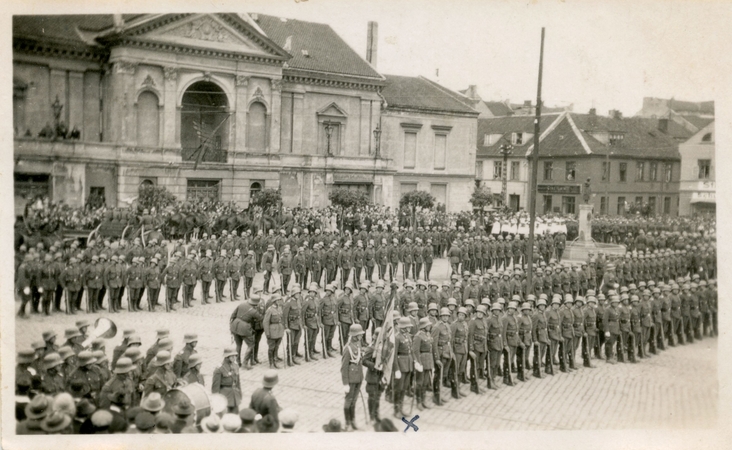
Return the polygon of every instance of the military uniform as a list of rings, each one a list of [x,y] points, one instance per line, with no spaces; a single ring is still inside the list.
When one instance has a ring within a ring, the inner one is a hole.
[[[237,412],[242,399],[240,378],[238,366],[231,364],[227,361],[224,361],[221,366],[217,367],[213,372],[211,392],[215,394],[217,393],[223,395],[227,400],[227,404],[229,412]]]
[[[289,336],[289,342],[286,344],[289,345],[288,354],[289,354],[287,364],[300,364],[296,358],[300,355],[298,349],[302,331],[302,314],[299,302],[295,297],[291,297],[285,302],[282,313],[286,329]],[[290,361],[290,357],[293,359]]]

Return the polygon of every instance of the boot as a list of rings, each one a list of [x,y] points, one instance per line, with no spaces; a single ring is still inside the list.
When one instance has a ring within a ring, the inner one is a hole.
[[[451,381],[450,384],[451,391],[451,395],[454,399],[458,399],[460,398],[459,393],[457,386],[457,383],[453,381]]]
[[[461,373],[463,374],[460,374],[460,383],[464,384],[468,384],[469,383],[468,381],[465,373]]]
[[[504,373],[503,380],[503,384],[509,386],[514,386],[514,385],[511,378],[509,372],[508,374],[508,370],[505,370]]]
[[[400,419],[404,416],[401,413],[401,406],[398,400],[395,400],[394,405],[394,417],[398,419]]]
[[[618,351],[617,356],[617,362],[621,363],[625,363],[624,354],[624,352],[621,348],[621,351]]]
[[[479,369],[478,372],[478,379],[484,379],[486,378],[485,373],[483,369]]]
[[[629,351],[628,358],[630,362],[634,364],[638,362],[636,359],[635,353],[634,349],[629,349]]]
[[[268,352],[269,367],[270,369],[274,368],[272,354],[271,356],[271,352]]]
[[[573,356],[567,359],[569,359],[569,369],[572,370],[577,370],[577,368],[575,365],[575,359]]]
[[[472,378],[470,384],[470,391],[474,393],[479,395],[481,393],[478,387],[477,380],[474,378]]]
[[[423,392],[421,400],[421,406],[423,410],[431,409],[425,402],[425,395]]]
[[[584,355],[583,358],[583,366],[587,368],[595,368],[594,364],[593,366],[589,357],[589,355]]]
[[[535,378],[541,379],[542,377],[541,372],[541,368],[539,363],[535,361],[534,362],[532,369],[532,376]]]
[[[526,380],[525,373],[522,365],[519,365],[518,370],[517,377],[519,381],[525,382]]]
[[[349,432],[349,428],[351,424],[350,409],[350,407],[344,407],[345,426],[344,429]]]
[[[355,431],[359,430],[358,429],[355,423],[356,418],[355,417],[355,412],[356,406],[354,405],[356,404],[352,405],[350,409],[351,423],[351,428]]]

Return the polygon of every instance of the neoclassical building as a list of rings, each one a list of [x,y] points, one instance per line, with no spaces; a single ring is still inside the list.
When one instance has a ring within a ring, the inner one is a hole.
[[[213,198],[245,206],[254,192],[263,188],[281,188],[285,206],[327,206],[329,190],[335,185],[367,190],[378,204],[393,205],[393,179],[397,171],[388,145],[377,151],[385,78],[343,41],[328,25],[256,14],[165,14],[149,15],[15,16],[13,20],[13,80],[15,180],[16,210],[37,193],[74,206],[84,205],[90,196],[102,197],[109,206],[124,205],[136,197],[140,183],[164,185],[180,199]],[[70,130],[65,139],[52,133],[58,128]],[[376,37],[375,23],[373,32],[374,58]]]

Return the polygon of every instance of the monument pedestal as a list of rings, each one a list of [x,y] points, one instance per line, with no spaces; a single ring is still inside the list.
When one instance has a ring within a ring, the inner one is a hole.
[[[573,261],[587,261],[590,252],[596,255],[602,252],[608,255],[624,255],[626,251],[626,247],[622,245],[612,244],[596,243],[592,238],[591,214],[594,206],[588,204],[581,204],[579,214],[579,223],[578,238],[566,246],[565,252],[565,259]]]

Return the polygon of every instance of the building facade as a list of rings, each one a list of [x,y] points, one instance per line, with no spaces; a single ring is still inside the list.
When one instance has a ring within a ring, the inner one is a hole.
[[[473,176],[476,112],[460,103],[462,110],[422,110],[385,102],[386,79],[375,70],[376,60],[365,61],[327,25],[256,14],[166,14],[162,15],[82,16],[15,16],[13,26],[15,193],[19,208],[36,195],[48,194],[52,200],[82,207],[91,197],[102,198],[108,206],[124,206],[134,199],[141,184],[163,185],[181,200],[214,199],[246,206],[254,193],[265,188],[280,188],[285,206],[322,207],[329,205],[328,194],[335,186],[366,190],[376,204],[395,206],[408,179],[417,180],[417,188],[430,190],[452,210],[460,209]],[[404,163],[404,144],[401,122],[420,124],[418,162],[412,167]],[[443,150],[444,168],[424,163],[426,148]],[[370,25],[369,54],[376,58],[376,24]],[[427,82],[447,99],[454,95],[437,84]]]
[[[392,204],[397,206],[402,195],[413,190],[421,190],[429,192],[435,197],[437,204],[444,205],[447,211],[452,212],[470,209],[469,201],[474,185],[474,166],[476,150],[475,140],[478,112],[463,103],[457,94],[426,78],[386,75],[386,84],[382,92],[385,102],[381,120],[382,131],[381,140],[385,157],[393,159],[396,172],[393,177]]]
[[[647,204],[654,215],[677,215],[679,207],[680,156],[676,140],[644,119],[634,118],[622,118],[619,114],[609,117],[599,116],[592,110],[588,115],[565,112],[558,115],[542,116],[537,177],[536,211],[540,214],[556,213],[577,214],[583,199],[584,184],[589,178],[591,194],[590,201],[596,214],[624,215],[632,204]],[[533,147],[533,117],[507,117],[481,120],[479,127],[479,139],[484,139],[475,164],[482,165],[483,178],[494,177],[480,182],[497,192],[501,183],[498,172],[503,164],[503,156],[500,152],[501,146],[511,145],[512,155],[507,162],[513,166],[527,160],[525,181],[519,181],[513,186],[509,183],[509,195],[524,192],[527,197]],[[518,208],[513,205],[509,196],[509,206],[514,209],[525,208],[528,203],[518,202]]]
[[[679,149],[681,156],[680,194],[679,215],[703,214],[714,214],[716,210],[716,193],[715,126],[713,121],[694,135],[687,141],[679,145]]]

